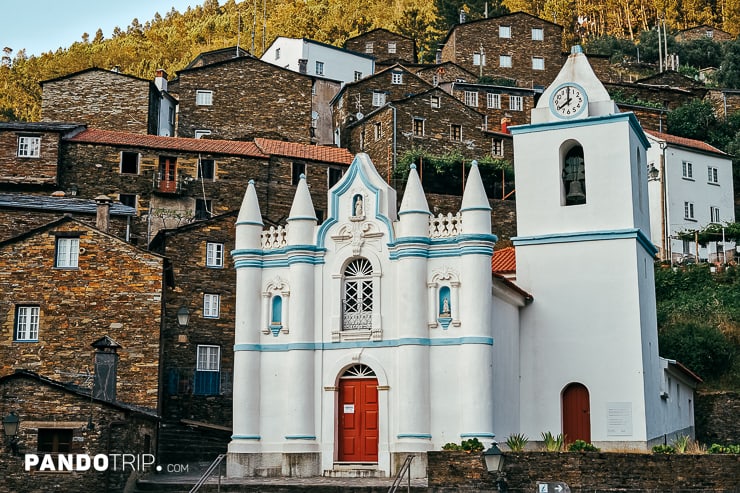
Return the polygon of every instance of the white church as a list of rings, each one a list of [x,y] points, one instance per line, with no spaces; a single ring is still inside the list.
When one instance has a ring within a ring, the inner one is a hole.
[[[343,178],[329,192],[329,217],[319,225],[305,180],[299,183],[286,228],[264,230],[254,184],[248,186],[236,225],[236,247],[232,254],[237,271],[233,430],[228,457],[228,476],[394,475],[408,454],[417,454],[411,473],[417,478],[426,476],[426,451],[440,450],[445,443],[477,438],[487,446],[517,432],[527,435],[533,445],[545,431],[587,441],[603,449],[646,449],[682,433],[693,435],[693,374],[676,362],[659,358],[653,268],[654,246],[650,241],[646,167],[647,140],[634,114],[619,112],[577,46],[552,85],[543,92],[529,124],[512,128],[516,166],[517,196],[516,281],[492,275],[491,262],[496,238],[491,229],[491,212],[477,165],[470,167],[460,211],[435,218],[430,212],[416,169],[411,170],[398,211],[395,191],[380,176],[366,154],[358,154]]]

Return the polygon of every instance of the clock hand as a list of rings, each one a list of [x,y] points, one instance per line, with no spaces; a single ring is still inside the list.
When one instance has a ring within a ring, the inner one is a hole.
[[[561,105],[557,107],[557,110],[559,110],[570,104],[572,100],[572,98],[568,97],[568,99]]]

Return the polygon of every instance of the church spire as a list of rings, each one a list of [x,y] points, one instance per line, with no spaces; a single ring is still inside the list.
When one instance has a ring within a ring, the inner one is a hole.
[[[255,249],[261,247],[261,232],[264,225],[262,219],[254,183],[254,180],[250,180],[242,202],[236,225],[236,249]]]
[[[461,210],[463,221],[463,231],[467,234],[491,234],[491,207],[484,188],[477,161],[473,160],[471,165],[462,199]]]
[[[289,215],[287,220],[290,226],[288,233],[288,243],[293,245],[300,244],[308,244],[313,242],[314,228],[317,223],[317,219],[315,211],[307,184],[305,175],[301,174]]]
[[[424,236],[428,235],[429,221],[428,217],[431,215],[418,173],[413,163],[410,168],[407,182],[399,212],[401,226],[401,230],[398,236]]]

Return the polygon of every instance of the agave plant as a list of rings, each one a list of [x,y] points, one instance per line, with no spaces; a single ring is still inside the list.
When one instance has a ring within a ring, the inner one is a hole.
[[[558,434],[557,436],[553,436],[551,432],[541,433],[543,439],[545,451],[551,452],[555,452],[562,451],[564,444],[564,438],[562,434]]]
[[[510,450],[514,452],[519,452],[523,451],[529,439],[526,435],[519,433],[510,435],[506,440],[506,443]]]
[[[673,440],[671,444],[673,448],[674,448],[676,452],[681,454],[686,453],[687,449],[691,442],[691,438],[686,435],[679,435]]]

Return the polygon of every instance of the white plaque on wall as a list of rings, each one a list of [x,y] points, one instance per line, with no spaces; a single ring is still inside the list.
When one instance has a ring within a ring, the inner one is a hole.
[[[343,409],[345,414],[354,414],[355,410],[354,409],[354,404],[344,404]]]
[[[632,402],[609,402],[607,405],[607,436],[630,436],[633,434],[632,411]]]

